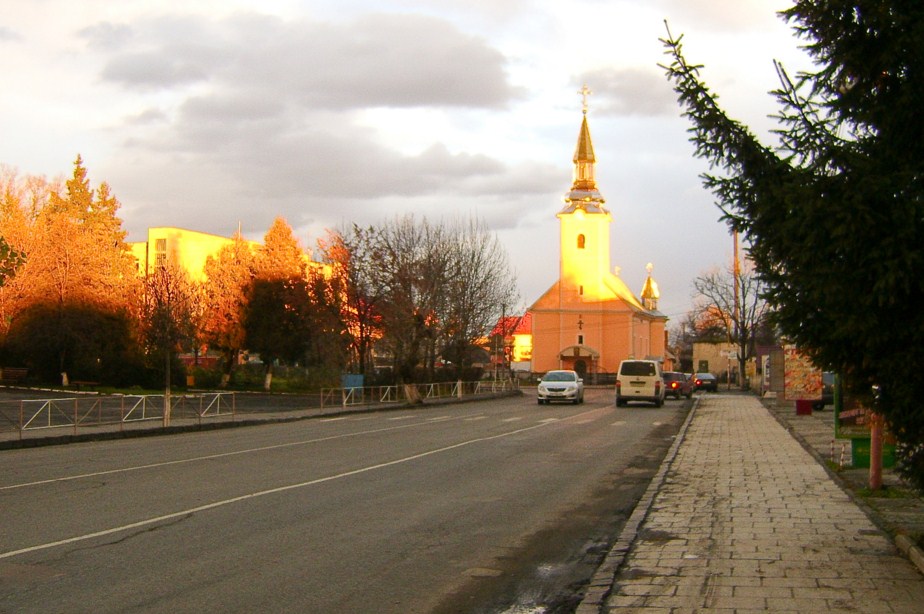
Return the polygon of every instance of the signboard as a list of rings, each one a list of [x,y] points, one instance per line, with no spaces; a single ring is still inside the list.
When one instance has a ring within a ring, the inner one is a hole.
[[[814,366],[795,346],[785,346],[784,351],[784,399],[789,400],[820,400],[822,396],[823,384],[821,371]]]
[[[869,410],[848,395],[841,395],[838,385],[835,392],[836,396],[835,403],[835,438],[870,438]]]

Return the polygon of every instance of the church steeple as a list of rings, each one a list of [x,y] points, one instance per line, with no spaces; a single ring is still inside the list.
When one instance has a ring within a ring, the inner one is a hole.
[[[659,287],[652,277],[653,265],[652,263],[648,263],[646,267],[648,274],[641,293],[641,297],[645,308],[649,310],[656,311],[658,307],[658,300],[660,297]]]
[[[597,189],[595,178],[595,156],[587,118],[587,96],[592,93],[585,84],[578,93],[582,95],[582,106],[583,118],[573,159],[574,166],[573,183],[570,192],[565,195],[566,206],[561,213],[569,213],[580,209],[588,213],[609,213],[602,205],[605,201]]]

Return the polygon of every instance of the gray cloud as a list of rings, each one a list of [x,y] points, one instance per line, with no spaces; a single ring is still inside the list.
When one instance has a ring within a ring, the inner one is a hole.
[[[483,40],[463,33],[444,20],[420,15],[370,15],[346,23],[299,21],[285,21],[272,17],[248,14],[209,24],[198,18],[165,18],[131,27],[139,34],[121,52],[111,55],[102,72],[103,79],[131,88],[176,87],[208,78],[218,89],[260,92],[264,95],[296,102],[306,107],[349,108],[384,106],[432,106],[500,108],[519,93],[507,84],[504,69],[505,58]],[[83,30],[96,41],[105,37],[112,29],[101,25]]]
[[[635,68],[604,68],[582,74],[574,83],[578,85],[585,83],[592,84],[593,95],[591,101],[595,114],[627,116],[660,116],[677,114],[677,104],[675,95],[670,85],[655,66],[649,69]]]
[[[5,42],[18,41],[23,39],[16,31],[4,26],[0,26],[0,42]]]
[[[505,57],[481,39],[465,34],[441,19],[416,15],[370,15],[345,23],[298,21],[248,14],[221,21],[209,22],[199,18],[174,18],[130,25],[132,35],[111,52],[102,71],[103,80],[142,92],[159,88],[173,94],[164,107],[151,107],[124,119],[128,136],[123,139],[124,159],[144,160],[159,181],[150,186],[150,174],[123,169],[110,170],[135,189],[132,222],[154,225],[182,218],[187,225],[203,222],[203,229],[216,226],[215,215],[199,211],[200,203],[219,204],[223,220],[245,219],[267,227],[278,214],[295,223],[311,224],[342,211],[380,215],[391,209],[410,209],[446,199],[491,201],[496,223],[517,224],[517,199],[564,188],[547,180],[556,173],[535,163],[512,167],[488,155],[452,152],[436,139],[423,152],[407,155],[379,144],[375,130],[354,123],[353,114],[366,107],[440,107],[501,108],[518,93],[506,82]],[[107,39],[114,28],[85,29],[87,39]]]
[[[129,42],[133,34],[133,30],[130,26],[123,24],[116,24],[109,22],[101,22],[77,31],[77,35],[87,41],[88,46],[93,49],[108,50],[117,49]]]

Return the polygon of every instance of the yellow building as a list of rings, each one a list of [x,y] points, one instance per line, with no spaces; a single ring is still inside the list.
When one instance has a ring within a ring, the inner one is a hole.
[[[133,242],[129,244],[138,262],[139,274],[146,275],[169,261],[186,271],[192,281],[200,282],[205,280],[204,267],[206,260],[209,256],[216,256],[222,247],[233,243],[233,239],[196,231],[172,227],[156,227],[148,229],[147,241]],[[251,242],[252,247],[256,248],[257,243]]]
[[[560,222],[560,278],[528,310],[532,317],[532,371],[543,372],[553,369],[573,369],[585,375],[616,372],[620,361],[627,358],[663,359],[665,352],[665,328],[667,317],[657,310],[658,290],[650,271],[640,301],[610,266],[610,226],[612,218],[595,183],[595,157],[587,119],[586,103],[574,158],[574,181],[564,200],[566,206],[556,215]]]

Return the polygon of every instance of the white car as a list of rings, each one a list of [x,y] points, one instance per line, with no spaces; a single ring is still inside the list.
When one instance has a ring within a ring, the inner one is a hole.
[[[665,393],[665,386],[659,362],[650,360],[623,360],[620,364],[616,382],[615,399],[616,406],[624,406],[630,401],[642,401],[652,403],[657,407],[661,407],[664,403]]]
[[[537,404],[547,404],[553,401],[566,401],[575,404],[584,403],[584,388],[583,379],[574,370],[554,370],[546,373],[539,382],[537,389]]]

